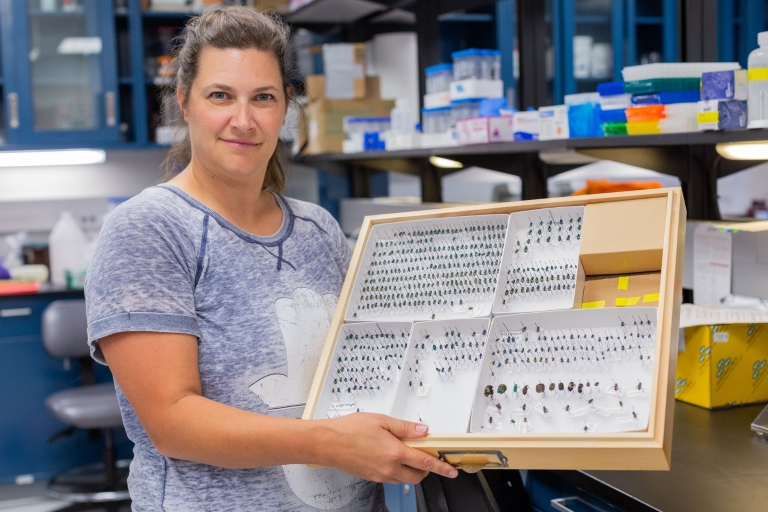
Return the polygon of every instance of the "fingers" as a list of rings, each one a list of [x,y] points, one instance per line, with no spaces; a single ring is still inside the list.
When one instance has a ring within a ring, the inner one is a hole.
[[[428,426],[423,424],[411,422],[390,417],[385,417],[387,428],[393,435],[401,439],[409,439],[425,437],[428,432]]]
[[[402,464],[421,471],[432,472],[448,478],[454,478],[458,476],[458,470],[452,466],[440,460],[433,456],[413,448],[407,448],[402,459]]]

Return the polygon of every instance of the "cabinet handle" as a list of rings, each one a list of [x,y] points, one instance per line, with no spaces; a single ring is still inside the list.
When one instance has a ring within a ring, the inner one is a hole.
[[[574,509],[568,507],[568,501],[579,502],[580,506],[577,508],[580,510],[588,509],[597,512],[607,512],[603,509],[595,506],[585,501],[581,498],[577,496],[570,496],[568,497],[552,499],[550,503],[552,508],[561,512],[574,512]]]
[[[5,318],[27,316],[31,316],[32,312],[32,309],[28,307],[24,308],[18,308],[0,309],[0,318]]]
[[[9,116],[9,127],[15,129],[19,128],[20,123],[19,122],[18,99],[18,93],[8,93],[7,98],[8,102]]]
[[[115,93],[113,92],[106,92],[105,95],[106,124],[108,126],[114,126],[116,123],[116,116]]]

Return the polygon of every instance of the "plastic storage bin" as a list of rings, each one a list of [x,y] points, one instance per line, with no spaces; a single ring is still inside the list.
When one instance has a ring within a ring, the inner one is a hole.
[[[622,76],[625,82],[661,78],[695,78],[700,79],[702,73],[707,72],[740,69],[739,62],[706,62],[682,63],[676,62],[674,63],[660,63],[630,66],[623,68],[622,72]]]
[[[441,107],[443,108],[426,109],[422,109],[422,129],[423,133],[442,133],[448,131],[452,125],[452,107]]]
[[[701,95],[699,91],[667,91],[653,94],[632,96],[631,99],[632,105],[642,106],[643,105],[661,105],[685,103],[693,103],[697,102],[701,99]]]
[[[627,122],[612,122],[603,124],[602,128],[606,136],[628,135],[627,130]]]
[[[501,80],[501,52],[497,50],[484,50],[482,73],[482,78],[490,80]]]
[[[640,106],[627,108],[625,111],[627,121],[630,122],[654,120],[665,118],[665,105],[649,105],[647,106]]]
[[[645,95],[671,91],[699,91],[701,78],[654,78],[652,79],[638,80],[625,82],[624,87],[626,93],[634,95]]]
[[[656,120],[652,120],[629,122],[626,123],[627,135],[637,135],[658,134],[662,133],[659,125],[659,121],[657,118]]]
[[[626,116],[625,109],[618,109],[602,110],[601,108],[600,115],[600,121],[603,123],[625,123],[627,120]]]
[[[425,73],[426,86],[427,94],[432,94],[447,91],[450,89],[450,83],[453,79],[453,65],[444,63],[426,68]]]
[[[479,110],[482,99],[467,99],[463,100],[451,101],[452,117],[452,125],[455,125],[456,121],[477,117],[478,117]]]

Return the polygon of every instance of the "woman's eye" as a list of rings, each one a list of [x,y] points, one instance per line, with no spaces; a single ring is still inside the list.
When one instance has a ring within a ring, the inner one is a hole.
[[[260,101],[269,101],[272,97],[272,95],[270,94],[264,93],[257,95],[257,99]]]
[[[221,100],[226,99],[226,94],[222,92],[213,92],[211,96],[215,99],[217,100]]]

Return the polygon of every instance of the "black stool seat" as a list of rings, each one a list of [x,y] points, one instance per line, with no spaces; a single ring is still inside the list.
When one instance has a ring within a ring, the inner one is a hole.
[[[109,383],[95,385],[63,390],[50,395],[45,402],[46,407],[52,412],[57,419],[63,423],[83,429],[93,429],[114,428],[122,426],[122,419],[114,385]]]

